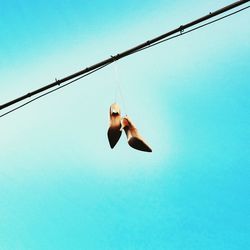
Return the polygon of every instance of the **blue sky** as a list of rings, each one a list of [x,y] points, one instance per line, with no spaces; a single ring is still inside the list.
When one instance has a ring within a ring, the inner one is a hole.
[[[249,246],[250,172],[250,118],[249,83],[250,31],[245,25],[250,22],[249,9],[236,15],[197,31],[126,58],[72,85],[35,102],[1,119],[0,162],[0,250],[47,249],[121,249],[131,250],[143,249],[245,249]],[[152,1],[50,1],[2,1],[0,5],[0,43],[1,103],[5,102],[70,74],[176,27],[231,3],[231,1],[170,1],[166,0]],[[117,98],[123,114],[128,114],[153,150],[152,154],[136,151],[129,147],[124,134],[115,149],[111,150],[107,141],[108,115],[109,106],[114,100],[114,91],[118,82],[121,86],[125,100]]]

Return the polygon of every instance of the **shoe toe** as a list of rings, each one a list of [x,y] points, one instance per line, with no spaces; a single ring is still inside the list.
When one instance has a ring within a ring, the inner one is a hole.
[[[122,132],[119,127],[115,128],[117,127],[110,127],[108,130],[108,134],[107,132],[109,143],[111,148],[114,148],[117,143],[119,140],[121,136]]]
[[[128,143],[132,148],[142,151],[148,152],[152,152],[152,149],[142,140],[136,137],[132,137],[128,142]]]

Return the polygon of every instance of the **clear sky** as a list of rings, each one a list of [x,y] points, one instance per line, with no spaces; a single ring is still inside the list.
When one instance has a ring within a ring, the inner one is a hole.
[[[250,83],[249,79],[250,69],[250,13],[250,9],[199,30],[124,59],[92,75],[0,119],[0,250],[106,249],[117,250],[155,250],[247,249],[250,244],[250,169]],[[12,0],[0,2],[0,103],[5,102],[77,71],[226,5],[233,1],[158,0],[98,1],[75,0],[25,1]],[[124,100],[117,98],[123,114],[128,114],[153,150],[151,154],[133,150],[127,144],[124,134],[115,148],[111,150],[107,141],[108,109],[113,101],[116,85],[121,84]]]

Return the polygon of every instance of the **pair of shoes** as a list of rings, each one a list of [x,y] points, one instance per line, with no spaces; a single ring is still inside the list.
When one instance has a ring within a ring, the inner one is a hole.
[[[123,130],[125,131],[127,137],[128,143],[132,148],[142,151],[148,152],[152,152],[152,149],[148,146],[144,140],[140,135],[134,124],[133,124],[131,120],[128,116],[122,117],[120,108],[118,104],[115,103],[110,106],[110,125],[108,131],[108,137],[110,146],[112,149],[116,145],[120,138]]]

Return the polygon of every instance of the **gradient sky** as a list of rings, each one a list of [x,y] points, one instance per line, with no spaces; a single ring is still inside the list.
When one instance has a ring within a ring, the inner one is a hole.
[[[104,249],[125,250],[178,249],[182,250],[221,249],[247,249],[250,244],[250,169],[250,98],[250,62],[250,14],[248,10],[204,28],[119,61],[94,74],[31,104],[1,119],[0,160],[0,250]],[[57,0],[31,1],[0,1],[0,102],[3,103],[70,74],[115,54],[231,3],[232,1],[143,0],[114,1]],[[109,106],[114,100],[114,95],[117,84],[121,85],[124,100],[118,98],[123,114],[128,114],[153,150],[152,154],[136,151],[129,147],[124,134],[115,149],[111,150],[107,141],[108,115]]]

